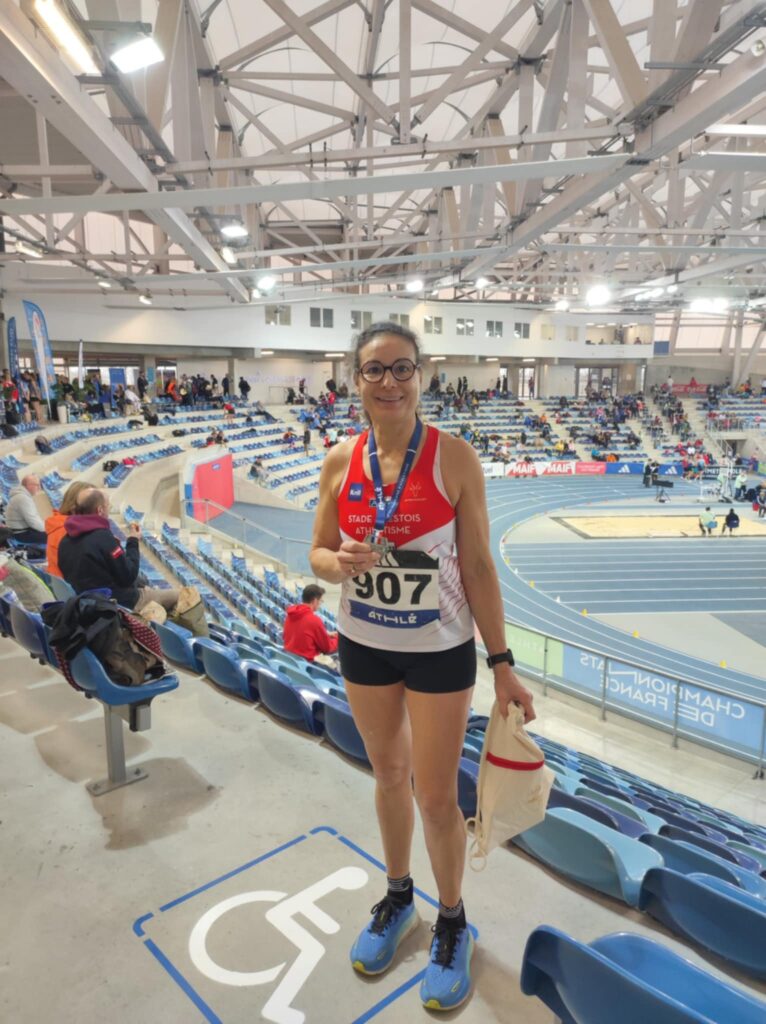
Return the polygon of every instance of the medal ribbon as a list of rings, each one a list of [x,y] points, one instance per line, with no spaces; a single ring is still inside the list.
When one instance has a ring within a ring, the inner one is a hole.
[[[373,429],[370,428],[368,436],[368,451],[376,504],[375,533],[380,534],[384,530],[387,523],[395,514],[398,508],[400,500],[412,468],[422,433],[422,422],[416,418],[416,425],[410,440],[393,494],[389,500],[385,498],[375,439]]]

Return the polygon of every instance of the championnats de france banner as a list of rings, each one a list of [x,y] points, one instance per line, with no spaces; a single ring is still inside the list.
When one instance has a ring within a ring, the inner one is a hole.
[[[36,304],[23,299],[23,304],[35,354],[37,367],[45,400],[50,400],[50,386],[55,383],[55,374],[46,321],[43,312]]]
[[[16,327],[16,317],[11,317],[8,322],[7,333],[8,356],[10,376],[17,381],[19,376],[18,341]]]

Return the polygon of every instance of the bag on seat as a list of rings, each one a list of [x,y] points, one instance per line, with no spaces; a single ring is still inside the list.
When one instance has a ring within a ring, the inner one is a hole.
[[[185,436],[187,432],[186,429],[178,428],[171,431],[172,436],[177,437],[181,437]]]
[[[193,586],[186,586],[181,588],[178,601],[175,607],[169,614],[170,621],[191,631],[195,636],[209,637],[209,630],[205,615],[205,608],[197,588]]]
[[[70,674],[69,661],[86,645],[98,658],[113,681],[122,686],[137,686],[162,677],[166,672],[158,636],[147,624],[116,604],[114,600],[95,594],[85,593],[61,602],[45,605],[41,612],[43,620],[51,629],[49,643],[54,650],[63,672],[69,683],[79,689]]]
[[[491,850],[542,821],[545,816],[548,798],[554,779],[554,772],[545,766],[543,752],[525,732],[523,711],[517,705],[510,705],[508,719],[502,718],[496,701],[493,706],[483,745],[477,789],[477,815],[465,824],[474,824],[474,835],[469,854],[472,867],[476,870],[482,869]]]

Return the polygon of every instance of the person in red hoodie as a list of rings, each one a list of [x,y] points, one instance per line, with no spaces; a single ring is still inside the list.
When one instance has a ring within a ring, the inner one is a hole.
[[[318,654],[331,654],[336,652],[338,644],[337,633],[328,633],[321,619],[316,613],[323,599],[325,589],[315,584],[309,584],[302,590],[302,603],[288,606],[283,629],[283,644],[285,650],[313,661]]]

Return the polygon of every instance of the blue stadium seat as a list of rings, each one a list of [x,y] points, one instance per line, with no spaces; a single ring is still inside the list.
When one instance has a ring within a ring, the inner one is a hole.
[[[555,787],[550,792],[548,803],[548,808],[565,807],[579,812],[590,818],[633,838],[639,838],[647,833],[645,828],[640,822],[621,814],[612,808],[608,808],[589,799],[575,796]]]
[[[324,695],[317,690],[296,684],[265,667],[258,672],[258,693],[261,704],[277,717],[314,735],[321,735],[324,731]]]
[[[194,645],[195,655],[201,659],[205,673],[215,684],[251,702],[257,700],[257,695],[251,686],[247,667],[237,653],[208,638],[195,638]]]
[[[756,858],[743,852],[734,849],[729,845],[719,843],[704,836],[671,826],[665,826],[660,831],[660,835],[672,839],[686,842],[714,854],[723,859],[734,863],[749,871],[760,873],[762,866]]]
[[[325,736],[330,743],[351,758],[367,766],[371,767],[362,738],[353,720],[348,704],[341,700],[328,695],[323,698]]]
[[[646,834],[641,841],[655,850],[662,856],[665,867],[683,874],[703,873],[720,878],[763,899],[766,895],[766,882],[756,873],[744,869],[709,852],[684,841],[676,840],[659,835]]]
[[[736,965],[742,970],[761,979],[766,979],[766,902],[720,879],[704,874],[684,875],[666,868],[656,868],[647,872],[641,887],[638,906],[672,930],[694,941]]]
[[[476,762],[461,756],[458,771],[458,803],[465,818],[475,817],[477,806],[477,789],[479,770],[479,766]]]
[[[762,871],[766,870],[766,850],[760,849],[746,843],[740,843],[731,841],[726,845],[736,852],[758,862]],[[2,604],[0,601],[0,621],[2,614]]]
[[[87,648],[84,648],[68,662],[72,676],[79,687],[110,707],[147,703],[157,696],[175,689],[180,685],[177,676],[170,672],[159,679],[137,686],[122,686],[112,681],[95,654]]]
[[[58,669],[58,662],[48,643],[45,627],[39,614],[27,611],[21,604],[10,604],[9,615],[12,634],[18,643],[43,665],[47,664]]]
[[[163,655],[170,660],[192,672],[200,674],[204,672],[204,664],[194,645],[194,633],[168,620],[163,624],[154,623],[153,628],[159,636]]]
[[[662,866],[661,856],[643,844],[566,807],[547,811],[544,821],[514,838],[513,842],[530,854],[561,873],[583,884],[635,906],[638,900],[642,880],[648,869]]]
[[[645,825],[647,831],[658,833],[664,823],[663,819],[624,800],[600,793],[587,787],[579,786],[576,790],[575,795],[589,798],[607,807],[613,808],[626,816],[631,817]]]
[[[766,1019],[766,1004],[702,970],[660,944],[638,935],[623,933],[606,936],[586,945],[551,927],[541,926],[530,935],[525,949],[520,986],[525,994],[538,997],[564,1024],[646,1024],[756,1024]]]

